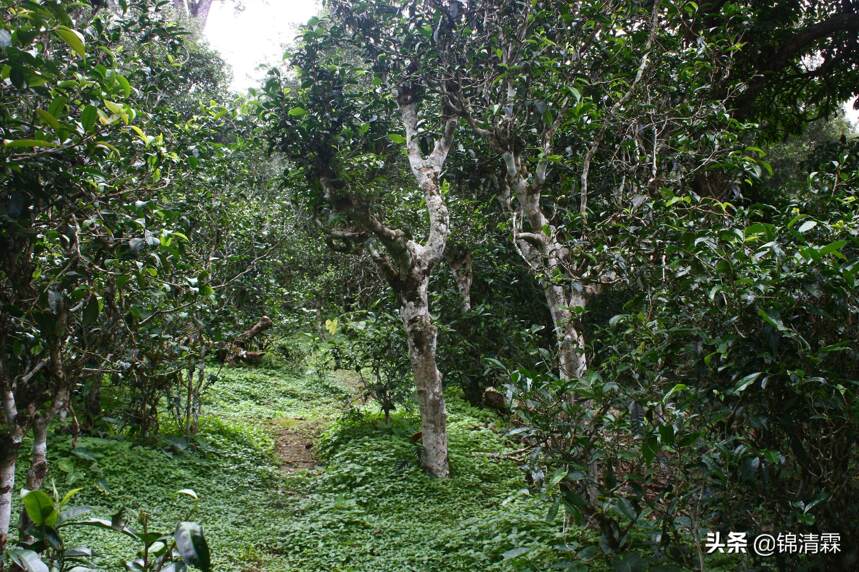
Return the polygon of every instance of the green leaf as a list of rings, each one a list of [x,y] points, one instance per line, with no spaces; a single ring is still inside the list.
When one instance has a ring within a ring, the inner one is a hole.
[[[105,107],[115,115],[121,118],[125,124],[129,124],[129,114],[125,106],[121,104],[108,100],[104,100]]]
[[[800,233],[804,233],[812,229],[817,226],[817,222],[812,220],[809,220],[800,225],[798,229],[799,234]]]
[[[659,437],[660,443],[664,446],[673,446],[675,439],[675,433],[673,425],[661,425],[659,428]]]
[[[642,455],[646,463],[650,463],[655,457],[659,449],[659,445],[656,436],[652,434],[647,435],[642,443]]]
[[[518,547],[507,551],[502,554],[502,559],[507,560],[512,559],[522,555],[530,551],[530,547]]]
[[[63,497],[60,503],[60,506],[64,506],[76,495],[83,489],[81,488],[75,488],[68,491]]]
[[[153,139],[153,138],[149,136],[141,129],[135,125],[131,125],[130,128],[147,147],[149,146]]]
[[[130,97],[132,93],[132,89],[129,82],[123,75],[116,73],[114,76],[116,82],[120,87],[125,97]]]
[[[185,562],[198,568],[204,572],[211,570],[210,555],[209,549],[201,527],[198,523],[190,522],[180,522],[177,527],[175,534],[176,547]]]
[[[9,550],[9,555],[13,563],[26,572],[49,572],[48,566],[44,563],[36,552],[29,550],[15,548]]]
[[[776,234],[774,225],[765,223],[753,223],[744,229],[744,233],[746,241],[754,240],[763,235],[767,240],[772,240]]]
[[[301,107],[294,107],[288,110],[288,115],[291,117],[295,117],[299,118],[307,115],[307,110]]]
[[[843,259],[843,255],[839,252],[847,245],[847,240],[839,240],[828,244],[819,249],[819,254],[823,255],[832,254]]]
[[[85,41],[83,36],[77,31],[65,26],[59,26],[54,32],[63,40],[81,57],[85,57]]]
[[[401,135],[397,133],[389,133],[387,136],[390,141],[396,144],[402,144],[406,143],[406,138]]]
[[[643,559],[638,555],[634,553],[630,553],[618,557],[612,561],[612,570],[615,572],[643,572],[649,569]]]
[[[4,140],[4,147],[12,149],[17,148],[24,148],[45,147],[49,148],[56,147],[56,143],[50,141],[38,139],[20,139],[16,140]]]
[[[775,328],[779,331],[786,331],[787,329],[784,325],[782,321],[777,317],[772,316],[762,309],[758,308],[757,313],[766,323]]]
[[[60,124],[57,118],[53,116],[50,112],[41,109],[37,109],[36,113],[43,123],[44,123],[52,128],[56,131],[60,129]]]
[[[81,111],[81,122],[84,130],[88,132],[92,130],[96,123],[98,118],[98,110],[94,106],[88,105]]]
[[[638,517],[638,513],[633,506],[629,500],[621,497],[615,500],[614,505],[620,513],[630,521],[636,521]]]
[[[735,385],[734,390],[733,388],[734,393],[739,394],[743,392],[761,376],[761,372],[754,372],[756,373],[749,374],[740,379]]]
[[[53,499],[42,490],[27,492],[22,499],[22,503],[27,514],[31,521],[37,526],[55,527],[59,518],[59,514],[55,507]]]
[[[550,486],[553,487],[557,485],[567,476],[568,472],[565,467],[559,469],[555,471],[550,481]]]
[[[680,383],[682,384],[677,384],[672,387],[672,389],[667,392],[662,399],[663,403],[667,402],[671,397],[684,391],[688,389],[688,385]]]

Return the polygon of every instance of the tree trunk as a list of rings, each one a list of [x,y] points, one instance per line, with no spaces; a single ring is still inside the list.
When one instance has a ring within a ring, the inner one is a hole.
[[[243,345],[263,332],[271,328],[273,324],[272,320],[267,316],[264,315],[250,328],[238,336],[233,343],[239,345]]]
[[[552,319],[558,348],[559,364],[559,376],[563,379],[578,379],[586,372],[587,368],[583,337],[576,327],[575,317],[572,307],[585,307],[584,297],[565,296],[565,290],[562,286],[550,285],[543,289]]]
[[[192,13],[199,27],[201,32],[205,29],[211,7],[213,3],[213,0],[198,0],[192,4],[194,4],[192,11]]]
[[[446,413],[442,383],[442,376],[437,367],[436,356],[437,330],[432,321],[429,311],[428,294],[429,277],[433,266],[443,258],[450,227],[449,215],[440,184],[440,177],[457,127],[457,118],[449,116],[444,118],[444,131],[428,157],[423,157],[419,142],[417,108],[413,92],[401,85],[398,102],[406,135],[406,147],[411,170],[423,194],[429,220],[429,232],[425,243],[421,245],[410,240],[406,242],[406,251],[398,257],[410,267],[408,272],[400,274],[400,284],[405,287],[400,295],[401,315],[408,337],[410,354],[421,413],[423,447],[422,464],[427,473],[440,478],[449,477]]]
[[[409,349],[421,415],[421,427],[423,448],[422,463],[425,470],[435,477],[445,478],[449,477],[448,452],[448,443],[446,429],[446,409],[443,395],[442,376],[437,367],[436,358],[437,329],[432,322],[429,311],[427,292],[429,277],[427,272],[415,291],[402,301],[401,315],[408,338]]]
[[[14,490],[17,448],[10,448],[10,450],[4,452],[2,460],[0,460],[0,556],[4,553],[7,543],[12,511],[12,498]],[[8,443],[3,443],[4,448],[8,446]]]
[[[470,292],[473,280],[472,263],[471,255],[468,251],[457,249],[449,249],[446,255],[454,277],[461,299],[462,308],[464,313],[468,313],[470,311],[472,304]]]
[[[561,379],[576,379],[585,374],[587,367],[583,336],[576,326],[577,316],[573,308],[584,308],[586,303],[585,288],[581,283],[575,281],[569,286],[554,283],[552,278],[560,273],[566,281],[571,279],[570,273],[564,265],[568,251],[561,241],[556,228],[543,213],[541,202],[541,190],[545,176],[545,167],[540,167],[536,176],[530,176],[520,156],[512,151],[503,153],[506,169],[506,188],[502,201],[513,215],[513,239],[519,253],[528,265],[531,272],[542,285],[546,302],[552,319],[558,352],[558,372]],[[514,196],[518,205],[513,206]],[[525,231],[526,222],[529,228]]]
[[[48,471],[47,445],[48,429],[51,422],[57,415],[65,411],[68,404],[68,391],[62,388],[57,391],[50,409],[44,415],[37,412],[32,404],[29,409],[32,422],[33,439],[31,463],[26,476],[26,488],[31,491],[41,489]],[[24,533],[30,523],[29,518],[25,511],[21,509],[19,525],[23,539]]]
[[[26,482],[26,486],[28,490],[37,490],[41,489],[48,469],[47,450],[48,420],[43,418],[38,418],[33,424],[33,435],[34,439],[32,447],[32,455],[30,467],[27,473]]]
[[[449,231],[449,216],[440,182],[441,173],[452,143],[457,125],[457,118],[444,110],[442,117],[444,127],[442,135],[436,140],[431,153],[426,157],[422,153],[418,128],[417,98],[414,88],[408,84],[402,84],[397,91],[397,101],[406,135],[406,148],[411,171],[423,194],[429,222],[428,236],[423,244],[411,239],[405,231],[386,226],[364,203],[349,196],[348,189],[327,164],[318,166],[322,175],[319,180],[327,200],[351,218],[358,228],[345,231],[332,231],[332,237],[365,241],[371,236],[384,247],[384,252],[367,240],[366,248],[399,299],[401,319],[408,339],[409,351],[421,414],[423,451],[421,464],[430,475],[443,478],[449,477],[446,424],[446,414],[441,375],[436,362],[437,331],[429,313],[428,288],[432,267],[443,258]]]
[[[214,0],[173,0],[174,7],[178,15],[182,17],[187,18],[196,25],[200,34],[204,31],[210,10]]]
[[[253,339],[273,326],[272,320],[267,316],[262,316],[257,323],[239,335],[232,341],[222,346],[218,351],[218,360],[222,363],[234,364],[240,361],[251,364],[259,364],[264,356],[265,351],[246,351],[245,346]]]
[[[100,418],[102,413],[101,406],[101,392],[102,378],[100,374],[93,377],[87,388],[85,399],[85,421],[87,429],[92,429]]]
[[[22,441],[23,433],[17,422],[17,411],[14,396],[11,390],[6,389],[3,393],[3,417],[4,423],[0,437],[0,556],[4,552],[7,544],[12,512],[12,500],[14,492],[16,462],[19,449]]]

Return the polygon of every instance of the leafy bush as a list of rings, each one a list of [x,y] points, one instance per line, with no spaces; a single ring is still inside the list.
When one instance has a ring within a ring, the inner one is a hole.
[[[361,397],[366,401],[372,398],[379,406],[388,422],[390,415],[398,406],[402,407],[411,405],[414,393],[407,339],[399,317],[391,313],[376,314],[368,312],[349,316],[349,320],[344,322],[339,332],[340,336],[332,349],[336,359],[342,367],[354,370],[357,374],[361,387]]]
[[[637,228],[645,259],[664,252],[665,267],[637,263],[636,283],[647,285],[598,333],[597,363],[582,380],[564,381],[546,374],[524,370],[512,374],[510,388],[522,436],[533,450],[531,479],[572,515],[599,523],[604,551],[619,554],[646,547],[655,560],[668,558],[689,567],[703,562],[702,543],[705,531],[793,532],[840,531],[844,547],[855,546],[857,514],[855,505],[859,406],[856,399],[859,375],[859,298],[855,280],[859,267],[859,217],[856,186],[857,146],[846,146],[841,160],[811,176],[807,193],[786,196],[781,204],[731,205],[694,197],[668,197],[654,206],[655,230],[645,241]],[[856,551],[847,547],[842,554],[807,557],[810,567],[822,560],[849,567],[858,559]]]
[[[22,502],[27,519],[22,534],[21,546],[10,550],[4,555],[8,562],[27,572],[80,572],[91,569],[92,550],[86,547],[67,548],[63,537],[68,529],[84,527],[96,527],[122,534],[132,539],[139,547],[137,558],[125,563],[125,568],[131,572],[179,572],[189,565],[205,572],[211,571],[211,558],[207,542],[200,525],[190,520],[197,508],[197,495],[190,489],[179,491],[180,495],[192,497],[196,502],[171,532],[155,532],[150,527],[150,515],[142,510],[138,513],[137,522],[140,528],[134,529],[127,525],[123,509],[116,513],[111,519],[85,517],[91,510],[87,508],[70,506],[69,502],[81,489],[72,489],[62,497],[55,491],[53,497],[42,491],[24,491]]]

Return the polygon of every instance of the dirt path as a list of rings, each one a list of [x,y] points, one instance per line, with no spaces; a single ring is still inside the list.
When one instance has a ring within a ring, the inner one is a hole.
[[[313,449],[319,435],[325,427],[321,420],[308,420],[301,418],[283,418],[275,421],[275,430],[276,450],[279,457],[282,470],[287,473],[291,473],[302,470],[311,469],[318,466]]]
[[[303,470],[312,469],[320,465],[314,455],[314,448],[320,434],[330,423],[330,419],[307,417],[283,417],[273,421],[272,433],[275,438],[276,448],[282,470],[287,473],[292,473]],[[357,376],[353,371],[339,370],[331,373],[331,380],[345,389],[353,396],[351,400],[353,404],[358,404],[360,397],[360,385]]]

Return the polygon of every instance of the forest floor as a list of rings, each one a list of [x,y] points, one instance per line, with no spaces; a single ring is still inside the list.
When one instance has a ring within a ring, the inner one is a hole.
[[[145,508],[155,526],[166,532],[194,506],[193,500],[176,492],[190,487],[200,497],[194,518],[203,524],[218,572],[539,570],[567,555],[572,569],[589,569],[585,562],[572,556],[580,546],[561,531],[559,517],[547,522],[547,502],[528,494],[520,469],[502,456],[511,449],[499,431],[501,422],[493,413],[473,408],[452,392],[448,399],[451,479],[431,479],[419,469],[417,447],[410,438],[418,429],[415,412],[396,413],[388,426],[372,407],[358,407],[354,383],[345,372],[323,375],[286,368],[224,369],[209,392],[199,435],[191,440],[169,436],[144,444],[134,444],[108,431],[100,436],[83,436],[73,450],[68,436],[58,432],[53,438],[51,478],[60,492],[81,486],[76,503],[93,507],[94,515],[108,517],[124,507],[130,525],[135,525],[138,511]],[[136,549],[127,538],[105,530],[76,530],[66,544],[91,546],[103,570],[120,570]],[[169,433],[169,420],[162,420],[162,433]]]

